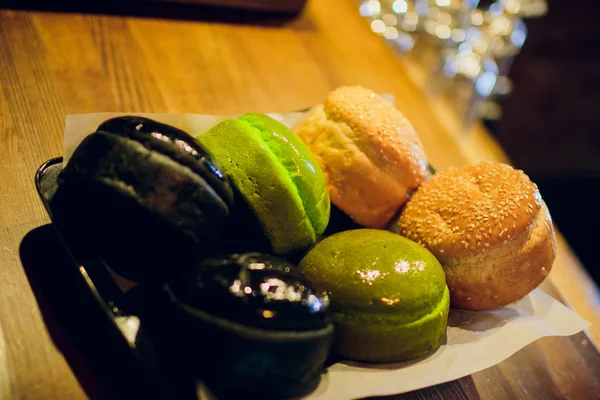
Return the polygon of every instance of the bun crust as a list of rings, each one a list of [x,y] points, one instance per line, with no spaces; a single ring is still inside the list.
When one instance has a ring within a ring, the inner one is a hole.
[[[424,181],[427,175],[427,161],[421,142],[409,121],[394,106],[371,91],[361,87],[349,87],[345,86],[330,92],[322,106],[315,107],[303,121],[294,127],[294,131],[310,148],[324,172],[332,202],[359,224],[371,228],[384,228],[402,205],[406,202],[408,195]]]
[[[255,233],[266,238],[270,244],[269,249],[263,249],[280,255],[297,253],[310,247],[325,230],[329,222],[331,205],[324,175],[309,149],[286,125],[264,114],[248,113],[233,119],[228,119],[220,122],[202,134],[198,135],[197,140],[207,148],[221,163],[237,194],[237,204],[235,211],[242,217],[239,223],[240,231],[256,228],[247,235],[241,232],[244,249],[256,251],[264,248],[252,246],[246,247]]]
[[[536,186],[524,173],[505,164],[493,163],[481,163],[446,170],[433,176],[429,181],[422,185],[407,204],[398,222],[399,233],[425,246],[437,257],[444,267],[453,307],[474,310],[494,309],[517,301],[537,287],[550,272],[556,253],[556,244],[551,216]]]

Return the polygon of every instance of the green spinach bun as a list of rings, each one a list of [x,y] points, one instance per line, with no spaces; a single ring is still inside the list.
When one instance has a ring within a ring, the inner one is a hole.
[[[282,255],[304,250],[314,244],[316,240],[324,231],[329,221],[330,213],[330,200],[323,173],[307,146],[285,125],[263,114],[246,114],[237,118],[223,121],[197,137],[200,143],[208,149],[220,163],[236,190],[246,202],[259,223],[270,244],[272,252]]]
[[[345,359],[375,363],[404,361],[424,355],[439,346],[445,337],[449,307],[449,293],[442,266],[428,250],[414,242],[392,232],[370,229],[356,229],[335,234],[323,240],[307,253],[299,265],[307,280],[315,287],[327,292],[330,298],[332,315],[336,330],[334,349],[337,356]]]

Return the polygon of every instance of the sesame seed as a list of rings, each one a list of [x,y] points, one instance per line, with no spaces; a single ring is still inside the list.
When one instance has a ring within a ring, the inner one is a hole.
[[[442,254],[440,247],[443,242],[447,245],[456,245],[458,241],[462,248],[488,249],[496,244],[520,234],[522,230],[529,226],[526,220],[531,220],[531,216],[536,214],[540,206],[533,199],[536,188],[523,173],[517,173],[511,166],[500,164],[490,167],[476,164],[463,167],[454,167],[438,173],[431,178],[415,192],[403,212],[399,225],[401,234],[426,244],[426,247],[436,246],[437,254]],[[365,119],[372,116],[364,111]],[[476,181],[477,187],[467,184]],[[392,124],[399,129],[402,125]]]

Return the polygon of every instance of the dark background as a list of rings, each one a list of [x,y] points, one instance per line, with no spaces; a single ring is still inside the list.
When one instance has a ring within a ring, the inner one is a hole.
[[[521,53],[516,57],[510,73],[514,86],[514,92],[502,102],[504,113],[500,120],[488,125],[506,151],[515,166],[524,170],[538,185],[556,224],[596,282],[600,282],[600,267],[595,257],[600,220],[598,197],[600,186],[600,2],[589,0],[564,1],[550,0],[548,13],[539,19],[527,19],[528,36]]]

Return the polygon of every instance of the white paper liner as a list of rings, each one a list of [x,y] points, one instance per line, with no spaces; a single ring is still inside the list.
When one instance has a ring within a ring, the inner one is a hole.
[[[477,372],[499,363],[527,345],[545,336],[571,336],[587,328],[591,324],[541,290],[536,289],[522,300],[510,306],[487,312],[474,312],[458,310],[450,310],[447,341],[435,352],[425,357],[405,363],[370,365],[351,362],[342,362],[331,366],[323,377],[321,384],[308,398],[345,400],[373,396],[398,394],[454,380]],[[193,114],[97,113],[68,116],[65,129],[64,157],[66,162],[78,144],[104,121],[117,116],[128,115],[143,116],[181,128],[195,137],[227,117]],[[306,115],[301,112],[268,115],[292,127]]]
[[[108,119],[126,115],[133,116],[143,116],[175,127],[185,131],[196,137],[221,121],[227,118],[236,116],[219,116],[196,114],[160,114],[138,113],[93,113],[89,114],[84,114],[68,115],[66,121],[63,152],[64,164],[67,163],[71,155],[79,143],[88,135],[94,132],[100,124]],[[282,114],[266,114],[290,127],[299,122],[306,114],[302,112],[291,112]]]
[[[307,398],[314,399],[353,399],[371,396],[399,394],[450,381],[464,377],[498,364],[529,344],[543,337],[550,336],[570,336],[587,328],[591,324],[540,289],[536,289],[523,299],[513,305],[492,311],[480,312],[457,310],[450,311],[446,342],[435,353],[411,362],[373,366],[349,362],[339,363],[330,367],[318,389]]]

